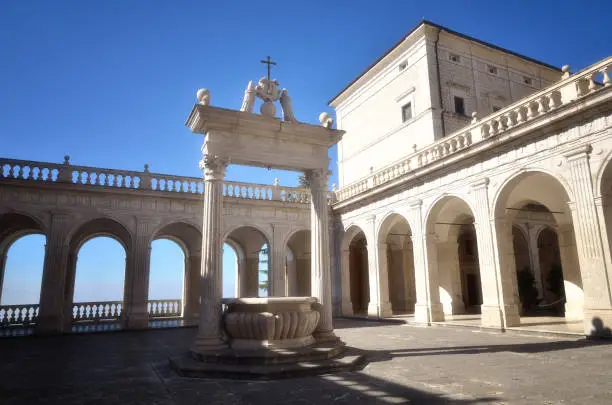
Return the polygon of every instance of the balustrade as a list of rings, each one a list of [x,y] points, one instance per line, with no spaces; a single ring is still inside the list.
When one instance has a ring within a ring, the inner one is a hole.
[[[0,306],[0,326],[21,325],[33,324],[37,322],[38,318],[39,308],[39,304],[25,304],[21,305],[4,305]]]
[[[168,300],[149,300],[147,304],[147,310],[150,318],[160,318],[181,317],[182,311],[182,300],[178,299],[172,299]]]
[[[612,56],[580,72],[570,76],[566,68],[564,77],[558,82],[485,117],[480,119],[475,114],[471,123],[458,131],[414,153],[375,172],[365,178],[345,186],[336,193],[336,201],[342,201],[364,192],[369,189],[386,183],[419,168],[426,166],[450,155],[455,154],[475,144],[481,143],[542,116],[582,97],[610,86],[612,82],[608,73],[612,64]]]
[[[87,321],[91,322],[110,321],[118,321],[124,306],[121,301],[104,301],[102,302],[82,302],[73,304],[73,322],[80,322]]]
[[[6,159],[0,158],[0,180],[4,179],[30,181],[34,180],[52,183],[66,183],[87,186],[120,188],[169,193],[203,194],[203,182],[200,178],[180,176],[172,176],[150,173],[146,164],[143,172],[114,170],[83,166],[71,165],[67,155],[63,164]],[[292,187],[282,187],[278,185],[271,185],[226,181],[223,185],[223,196],[227,199],[236,199],[282,201],[301,203],[310,203],[310,190]]]

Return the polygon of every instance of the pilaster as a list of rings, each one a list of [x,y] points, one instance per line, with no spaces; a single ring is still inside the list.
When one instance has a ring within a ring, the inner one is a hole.
[[[601,228],[595,205],[591,173],[589,162],[590,144],[569,152],[565,156],[568,164],[570,180],[574,190],[574,201],[569,204],[571,209],[584,292],[584,326],[586,334],[599,334],[601,327],[601,323],[608,328],[612,325],[612,298],[602,239]]]
[[[69,231],[70,217],[68,213],[62,212],[55,212],[51,214],[51,224],[49,232],[47,236],[40,299],[39,317],[36,329],[36,334],[56,334],[63,332],[64,318],[64,306],[67,266],[67,260],[69,247],[66,240]]]
[[[514,298],[516,279],[516,274],[511,223],[501,222],[495,224],[497,231],[497,250],[495,245],[492,227],[495,221],[489,210],[488,186],[489,182],[488,177],[471,184],[471,190],[474,201],[474,207],[475,225],[477,237],[479,268],[481,279],[483,302],[481,309],[481,322],[483,326],[490,326],[499,327],[503,329],[510,326],[516,326],[520,324],[519,310]]]
[[[149,285],[151,243],[152,231],[152,219],[138,216],[136,224],[136,233],[133,238],[132,245],[128,250],[127,255],[127,264],[125,282],[123,306],[123,311],[122,315],[125,328],[130,329],[143,329],[148,328],[148,316],[147,305]]]
[[[353,310],[350,291],[350,250],[347,246],[347,248],[342,250],[341,255],[341,311],[342,315],[346,316],[350,316],[354,315]]]
[[[419,200],[410,204],[409,216],[411,217],[412,233],[416,295],[417,300],[414,313],[415,321],[427,324],[434,322],[444,321],[444,315],[440,301],[439,289],[437,253],[437,237],[433,234],[427,235],[423,226],[422,213],[422,202]]]

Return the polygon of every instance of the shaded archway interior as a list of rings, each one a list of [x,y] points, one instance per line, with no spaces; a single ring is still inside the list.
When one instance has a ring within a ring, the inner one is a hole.
[[[349,295],[352,308],[352,315],[367,315],[370,298],[369,275],[368,250],[367,240],[363,231],[359,230],[349,241],[348,247],[349,253]]]
[[[238,258],[236,279],[237,291],[239,297],[256,297],[260,295],[260,287],[265,287],[269,292],[268,278],[269,280],[268,263],[264,263],[268,255],[267,251],[269,243],[266,237],[261,231],[254,227],[248,226],[244,226],[232,230],[227,236],[225,242],[232,246],[236,252]]]

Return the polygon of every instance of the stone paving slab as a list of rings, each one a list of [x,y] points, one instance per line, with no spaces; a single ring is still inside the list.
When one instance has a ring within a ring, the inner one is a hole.
[[[612,347],[608,343],[574,338],[529,336],[465,329],[437,328],[352,320],[336,320],[337,334],[358,353],[367,354],[370,363],[361,371],[273,381],[242,381],[181,378],[169,368],[167,358],[186,353],[196,331],[192,328],[108,333],[74,336],[10,338],[0,340],[0,404],[161,404],[234,404],[238,405],[257,404],[493,404],[612,404]]]

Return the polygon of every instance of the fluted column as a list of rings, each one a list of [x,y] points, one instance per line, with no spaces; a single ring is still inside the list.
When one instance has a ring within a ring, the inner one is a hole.
[[[439,292],[437,249],[436,245],[437,239],[434,234],[426,235],[422,218],[422,202],[419,200],[410,204],[409,221],[412,227],[412,235],[414,262],[416,297],[417,300],[414,312],[416,321],[428,324],[431,322],[444,321],[444,315],[440,301]]]
[[[199,314],[199,287],[201,263],[201,255],[190,255],[185,261],[185,282],[183,310],[183,317],[186,322],[190,324],[194,324],[197,322]]]
[[[204,353],[221,349],[226,347],[226,343],[222,340],[221,317],[222,277],[222,249],[223,245],[222,232],[222,183],[228,163],[227,159],[214,155],[204,154],[200,167],[204,173],[204,180],[202,254],[202,262],[200,278],[200,313],[198,333],[192,347],[192,351],[196,353]]]
[[[148,327],[148,317],[147,304],[149,288],[151,242],[152,230],[151,218],[137,217],[136,233],[131,246],[128,250],[127,255],[127,263],[124,292],[123,309],[124,324],[127,329],[143,329]]]
[[[520,325],[520,320],[518,304],[515,300],[516,278],[512,231],[511,223],[501,220],[496,222],[489,210],[488,186],[489,182],[488,177],[471,184],[472,191],[475,204],[474,209],[475,225],[477,240],[479,267],[481,282],[483,303],[481,307],[481,325],[486,326],[492,326],[502,328]],[[492,226],[496,228],[496,240],[493,236]],[[497,249],[495,244],[497,240]]]
[[[66,239],[69,231],[69,213],[57,212],[51,214],[51,224],[49,232],[47,236],[46,243],[40,299],[39,319],[36,328],[36,334],[53,334],[62,332],[64,321],[64,306],[67,266],[67,260],[69,247]]]
[[[327,201],[327,169],[307,170],[306,179],[311,189],[311,246],[312,250],[311,259],[311,275],[312,279],[311,286],[312,295],[318,299],[321,306],[321,318],[314,334],[318,341],[333,341],[338,340],[333,331],[332,312],[331,281],[329,227],[329,209]]]
[[[574,201],[570,205],[577,244],[577,248],[584,291],[584,302],[585,332],[590,334],[593,328],[600,328],[601,321],[605,327],[612,327],[612,298],[608,270],[605,259],[600,224],[596,209],[589,161],[590,147],[589,145],[577,149],[565,155],[568,163],[570,179],[574,189]]]

